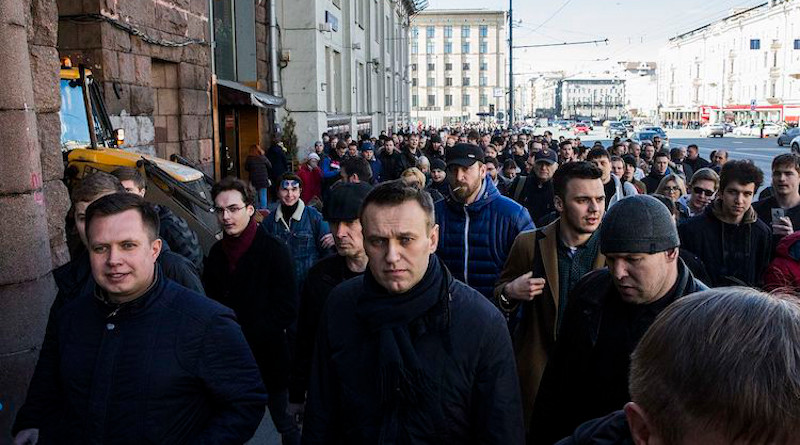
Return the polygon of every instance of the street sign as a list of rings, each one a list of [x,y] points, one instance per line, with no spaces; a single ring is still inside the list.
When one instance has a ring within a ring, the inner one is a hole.
[[[494,88],[493,93],[494,98],[499,98],[504,96],[504,93],[502,88]]]
[[[756,108],[756,100],[752,98],[750,106],[751,111],[754,111]]]

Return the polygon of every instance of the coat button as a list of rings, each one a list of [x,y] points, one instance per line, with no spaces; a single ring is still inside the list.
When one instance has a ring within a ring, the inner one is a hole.
[[[110,331],[115,329],[115,325],[112,323],[108,323],[106,326],[107,330],[109,330]]]

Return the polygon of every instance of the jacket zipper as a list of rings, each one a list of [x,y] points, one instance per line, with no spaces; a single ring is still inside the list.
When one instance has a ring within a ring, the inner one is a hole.
[[[468,285],[468,270],[469,248],[468,237],[470,222],[470,218],[466,206],[464,206],[465,219],[464,242],[465,247],[464,248],[464,283]]]

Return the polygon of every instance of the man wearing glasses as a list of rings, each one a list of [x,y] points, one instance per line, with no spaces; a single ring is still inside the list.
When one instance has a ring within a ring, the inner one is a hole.
[[[688,211],[688,215],[692,217],[703,213],[706,208],[715,198],[719,183],[719,175],[709,168],[702,168],[693,174],[686,195],[679,198],[678,203],[683,205]]]
[[[223,230],[223,238],[212,246],[204,268],[203,279],[207,295],[233,310],[256,360],[269,396],[267,404],[273,421],[285,444],[300,444],[300,431],[288,412],[288,380],[290,360],[286,330],[297,318],[297,292],[294,263],[288,247],[279,239],[260,229],[255,217],[254,198],[255,191],[251,185],[237,178],[228,177],[213,186],[212,193],[217,218]]]

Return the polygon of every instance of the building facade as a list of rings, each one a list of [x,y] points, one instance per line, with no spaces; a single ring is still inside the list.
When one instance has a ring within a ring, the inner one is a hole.
[[[554,72],[545,72],[539,73],[534,77],[529,80],[531,98],[530,103],[531,115],[535,117],[553,118],[557,116],[560,108],[561,100],[561,82],[564,77],[564,72],[560,71]]]
[[[411,100],[411,120],[417,123],[435,126],[484,120],[502,119],[506,101],[506,52],[505,29],[506,13],[502,11],[476,10],[427,10],[413,17],[409,48],[410,52]]]
[[[657,64],[654,62],[618,62],[618,76],[625,80],[625,108],[628,115],[632,118],[647,120],[653,122],[657,120],[658,107],[657,82]]]
[[[672,38],[660,52],[658,83],[660,113],[662,120],[678,123],[688,121],[710,122],[723,121],[742,123],[752,121],[797,122],[800,115],[800,0],[771,0],[755,7],[734,9],[727,17]]]
[[[286,101],[285,108],[278,110],[279,120],[291,117],[296,123],[295,131],[301,152],[306,152],[324,132],[348,133],[365,132],[376,134],[382,131],[407,125],[409,118],[410,90],[408,41],[410,30],[410,16],[418,12],[424,5],[421,0],[276,0],[277,20],[280,29],[279,46],[281,90]]]
[[[561,84],[561,107],[558,114],[563,118],[576,119],[590,119],[594,121],[605,120],[617,120],[627,115],[625,104],[626,97],[625,86],[625,80],[612,74],[596,74],[589,73],[575,75],[562,79]]]

